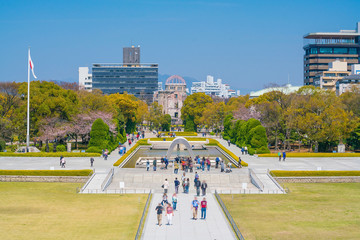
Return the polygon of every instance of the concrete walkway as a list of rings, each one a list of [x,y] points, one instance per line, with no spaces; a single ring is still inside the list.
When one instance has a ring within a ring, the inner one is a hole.
[[[157,215],[155,209],[162,199],[162,194],[156,193],[153,196],[149,209],[142,237],[142,239],[152,239],[161,240],[165,239],[178,240],[182,239],[186,240],[195,239],[207,239],[211,240],[224,239],[230,240],[231,239],[236,239],[234,234],[228,223],[228,222],[215,198],[212,194],[207,194],[206,198],[208,203],[208,207],[206,220],[200,219],[201,215],[200,208],[198,212],[198,220],[192,220],[191,202],[194,198],[194,193],[191,192],[188,194],[179,193],[178,198],[178,202],[177,211],[174,212],[173,225],[167,225],[167,218],[164,212],[163,215],[163,226],[157,226]],[[203,197],[199,197],[198,200],[201,201]],[[170,195],[168,199],[172,199]]]

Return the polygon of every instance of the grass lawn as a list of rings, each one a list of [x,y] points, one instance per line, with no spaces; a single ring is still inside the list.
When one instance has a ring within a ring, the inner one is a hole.
[[[223,200],[246,240],[247,239],[352,239],[360,239],[360,183],[291,183],[285,185],[293,192],[286,195],[232,195],[220,195]]]
[[[116,195],[76,194],[76,188],[80,184],[66,183],[30,183],[0,182],[0,239],[101,239],[134,239],[145,203],[148,195]]]

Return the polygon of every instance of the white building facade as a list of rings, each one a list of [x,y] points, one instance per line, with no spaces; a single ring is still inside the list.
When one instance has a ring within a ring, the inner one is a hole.
[[[223,98],[228,98],[238,96],[240,95],[240,91],[231,90],[229,85],[228,84],[224,84],[222,83],[222,79],[218,79],[214,82],[214,77],[210,75],[208,75],[206,81],[197,82],[193,82],[192,85],[191,90],[191,94],[196,93],[202,92],[206,94],[206,95],[215,96]]]
[[[92,75],[93,74],[89,73],[89,68],[87,67],[79,67],[79,89],[84,89],[88,91],[92,91]]]

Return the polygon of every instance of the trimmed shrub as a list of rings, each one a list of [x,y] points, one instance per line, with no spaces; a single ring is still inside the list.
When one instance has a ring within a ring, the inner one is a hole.
[[[165,141],[172,141],[176,138],[170,137],[165,137],[161,138],[151,138],[148,140],[153,141],[163,141],[165,138]],[[206,138],[190,137],[185,137],[185,139],[187,139],[189,141],[206,141]]]
[[[97,118],[92,125],[90,136],[89,147],[96,147],[102,149],[104,149],[108,147],[109,138],[110,138],[109,132],[109,128],[107,124],[100,118]]]
[[[97,147],[91,146],[93,147],[89,147],[86,151],[88,153],[98,153],[102,154],[102,149],[101,149]]]
[[[66,147],[63,145],[59,145],[57,146],[56,147],[56,151],[59,152],[66,152]]]
[[[4,140],[0,139],[0,152],[3,152],[6,148],[6,142]]]
[[[70,152],[72,153],[64,152],[58,152],[54,153],[52,152],[48,153],[44,152],[37,152],[21,153],[1,152],[0,153],[0,157],[44,157],[61,157],[59,156],[68,157],[97,157],[101,155],[98,153],[76,153]]]
[[[210,132],[210,135],[213,136],[216,134],[214,132]],[[224,136],[224,138],[225,138],[225,137]],[[228,138],[229,138],[229,137],[228,136]]]
[[[296,171],[276,170],[272,170],[274,171],[270,171],[270,173],[272,176],[279,177],[298,177],[317,176],[360,176],[360,171]]]
[[[287,157],[300,157],[304,158],[321,157],[360,157],[360,153],[302,153],[288,152],[286,153]],[[277,157],[279,156],[275,153],[270,153],[272,154],[260,154],[259,157]]]
[[[28,176],[88,176],[93,173],[93,170],[88,169],[84,169],[82,170],[0,170],[0,175],[9,175]]]
[[[175,133],[177,137],[178,136],[197,136],[197,133],[195,132],[173,132],[159,131],[159,134],[164,133],[166,135],[170,135],[171,133]]]

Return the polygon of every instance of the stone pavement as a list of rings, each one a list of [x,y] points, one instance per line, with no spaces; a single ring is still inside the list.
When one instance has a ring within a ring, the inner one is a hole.
[[[213,194],[207,194],[206,197],[208,205],[206,220],[200,219],[201,215],[200,208],[198,212],[198,220],[192,220],[191,202],[194,198],[194,191],[190,191],[189,194],[178,193],[178,202],[177,211],[174,212],[173,223],[172,225],[167,225],[167,218],[164,212],[163,215],[163,226],[157,226],[157,215],[155,209],[162,199],[162,194],[158,193],[153,194],[152,200],[150,205],[143,232],[142,239],[152,239],[161,240],[165,239],[178,240],[182,239],[186,240],[195,239],[206,239],[213,240],[224,239],[228,240],[236,238],[229,224]],[[172,193],[169,193],[169,201],[172,197]],[[202,196],[197,199],[201,202]]]

